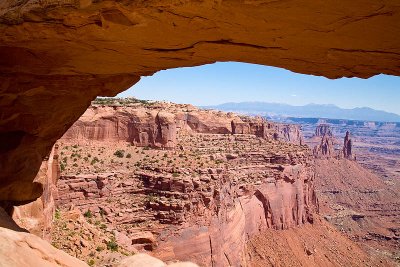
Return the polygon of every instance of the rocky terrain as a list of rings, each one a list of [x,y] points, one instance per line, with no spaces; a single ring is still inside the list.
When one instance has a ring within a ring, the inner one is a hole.
[[[45,186],[36,181],[42,162],[49,154],[54,144],[83,113],[97,95],[110,96],[115,95],[138,82],[141,76],[151,75],[160,70],[171,68],[194,66],[220,61],[238,61],[282,67],[297,72],[324,76],[329,78],[350,77],[369,77],[381,73],[399,75],[399,37],[397,24],[400,12],[397,1],[348,1],[339,5],[335,2],[319,2],[303,0],[296,4],[285,1],[189,1],[173,1],[167,0],[139,1],[5,0],[0,2],[0,74],[2,82],[0,88],[0,202],[8,214],[12,213],[13,206],[20,206],[40,199],[49,200],[46,196],[42,197]],[[30,255],[43,259],[51,259],[55,250],[34,250],[33,246],[26,246],[24,250],[1,250],[3,256],[8,257],[9,251],[16,252],[21,258]]]
[[[118,245],[114,252],[125,255],[147,250],[164,260],[190,260],[206,266],[222,266],[235,263],[246,264],[245,245],[249,235],[254,235],[265,229],[286,229],[306,223],[312,223],[314,214],[318,207],[313,185],[313,172],[308,148],[301,145],[302,139],[299,129],[291,125],[273,124],[259,118],[241,117],[234,114],[200,110],[191,106],[160,102],[154,103],[139,103],[109,104],[96,103],[72,126],[58,143],[61,170],[56,201],[59,216],[52,240],[55,245],[84,260],[100,264],[121,258],[118,254],[112,260],[109,254],[110,244]],[[68,223],[70,216],[82,218],[74,224]],[[73,209],[79,210],[84,216],[73,215]],[[79,235],[76,229],[88,229]],[[99,248],[92,245],[104,243]],[[95,235],[98,242],[91,242]]]
[[[241,116],[231,113],[201,110],[189,105],[180,105],[171,103],[139,101],[134,99],[123,100],[99,99],[87,111],[67,132],[57,143],[55,150],[61,171],[54,194],[56,208],[50,240],[53,245],[85,261],[90,265],[109,266],[116,264],[128,256],[141,252],[150,253],[165,261],[188,260],[205,266],[256,265],[266,259],[273,265],[287,266],[289,261],[280,260],[265,250],[261,253],[255,244],[267,236],[287,243],[280,233],[287,232],[302,245],[290,247],[294,262],[316,267],[323,263],[334,266],[351,262],[356,266],[391,265],[382,254],[375,260],[355,245],[328,226],[318,215],[319,205],[314,184],[315,169],[312,151],[304,143],[300,130],[297,126],[272,123],[261,118]],[[319,241],[322,237],[326,243],[318,254],[312,244]],[[309,234],[304,225],[310,225],[317,236],[311,240]],[[325,251],[331,251],[331,259],[320,260]],[[346,257],[346,251],[353,251],[357,257]],[[283,245],[274,253],[286,253]],[[291,230],[298,225],[303,230]]]
[[[400,123],[375,122],[343,120],[308,118],[288,118],[284,120],[287,123],[295,123],[300,125],[305,138],[304,142],[313,147],[320,142],[320,138],[316,138],[315,129],[321,125],[325,125],[329,126],[331,131],[334,136],[334,145],[335,149],[340,149],[343,145],[343,138],[348,130],[352,136],[354,155],[359,163],[364,167],[370,170],[387,181],[392,182],[400,179],[400,171],[398,166],[400,166]]]
[[[291,2],[266,0],[244,1],[187,0],[183,1],[159,0],[144,1],[40,0],[1,0],[0,5],[0,35],[1,111],[0,137],[4,146],[0,151],[0,200],[19,204],[35,200],[42,195],[41,187],[32,182],[36,175],[43,159],[50,151],[53,145],[84,112],[96,96],[113,96],[137,83],[141,76],[149,76],[163,69],[195,66],[217,62],[237,61],[284,68],[295,72],[323,76],[330,78],[349,77],[367,78],[379,74],[400,75],[400,42],[398,25],[400,10],[397,0],[388,0],[383,3],[371,0],[361,0],[347,1],[339,5],[335,2],[317,2],[310,0],[301,0],[297,5]]]
[[[322,142],[314,147],[316,179],[316,189],[320,203],[320,213],[339,230],[343,232],[354,241],[359,243],[365,250],[374,255],[386,256],[399,262],[400,256],[400,200],[400,180],[388,180],[373,173],[356,162],[356,157],[351,157],[351,149],[352,140],[348,131],[344,138],[343,149],[335,150],[334,144],[336,140],[329,125],[322,124],[317,126],[315,133],[307,142],[313,142],[319,138]]]
[[[56,144],[36,179],[46,185],[43,197],[36,202],[13,209],[13,218],[21,226],[49,240],[53,246],[60,249],[92,266],[124,266],[126,261],[132,262],[145,252],[169,263],[188,260],[203,266],[393,266],[398,242],[396,228],[398,211],[394,202],[392,211],[382,207],[396,196],[395,190],[374,210],[370,209],[371,198],[362,205],[357,204],[376,183],[367,184],[359,180],[365,187],[359,190],[356,200],[347,182],[364,176],[362,168],[355,161],[352,150],[352,135],[348,133],[340,149],[335,148],[336,139],[328,125],[320,125],[315,131],[312,141],[317,144],[313,150],[306,146],[298,126],[274,123],[261,118],[200,109],[187,105],[131,99],[98,99]],[[387,224],[380,225],[380,231],[374,231],[370,223],[356,228],[347,226],[349,220],[360,220],[362,211],[376,226],[379,212],[387,212]],[[337,175],[342,172],[355,177],[348,178]],[[335,186],[337,182],[343,186],[338,194]],[[371,241],[360,246],[353,242]],[[381,238],[391,239],[388,243],[380,242]],[[355,168],[361,169],[358,173],[351,171]],[[265,246],[272,241],[274,247]]]

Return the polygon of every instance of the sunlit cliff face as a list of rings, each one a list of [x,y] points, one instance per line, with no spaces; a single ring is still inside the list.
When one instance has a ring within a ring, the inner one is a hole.
[[[162,69],[198,65],[219,61],[237,61],[282,67],[297,72],[335,78],[345,76],[369,77],[379,73],[399,75],[400,41],[398,25],[400,8],[396,1],[353,1],[339,4],[335,1],[321,2],[303,0],[297,3],[276,1],[168,1],[164,0],[146,1],[41,1],[33,0],[23,1],[8,0],[0,2],[0,72],[2,82],[0,86],[0,170],[0,200],[15,203],[29,202],[42,194],[41,186],[32,182],[44,157],[49,153],[51,147],[83,112],[97,95],[112,96],[138,82],[140,76],[149,75]]]

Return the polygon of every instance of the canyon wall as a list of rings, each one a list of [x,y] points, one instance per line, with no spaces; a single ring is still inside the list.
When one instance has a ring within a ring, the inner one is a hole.
[[[269,122],[262,118],[241,116],[235,114],[208,110],[201,110],[188,105],[181,105],[161,102],[150,105],[133,107],[119,106],[93,106],[70,129],[60,141],[63,147],[63,153],[71,153],[71,159],[78,154],[95,154],[104,169],[95,168],[95,173],[81,173],[86,163],[73,159],[77,167],[69,167],[68,172],[59,178],[57,205],[62,208],[75,207],[86,213],[88,209],[94,214],[103,214],[108,225],[130,240],[136,249],[148,251],[163,260],[189,260],[199,264],[209,266],[246,265],[245,249],[248,238],[268,229],[283,230],[313,222],[313,216],[318,210],[318,203],[313,185],[314,173],[311,154],[308,148],[302,145],[302,136],[298,127]],[[124,153],[136,159],[110,160],[110,155],[120,146],[124,147]],[[101,152],[108,143],[112,150],[106,155]],[[142,156],[144,164],[136,164]],[[125,225],[137,225],[126,230]],[[144,156],[148,152],[151,157]]]
[[[91,106],[81,117],[64,135],[62,140],[67,140],[80,142],[95,141],[128,141],[135,145],[139,146],[169,149],[174,148],[177,143],[177,137],[181,132],[186,133],[192,132],[214,134],[250,134],[270,140],[274,139],[301,145],[303,140],[299,127],[295,125],[282,124],[269,122],[262,118],[241,116],[231,113],[226,113],[215,111],[205,110],[201,110],[189,105],[180,105],[165,103],[158,103],[156,104],[150,104],[146,107],[112,106]]]
[[[57,144],[53,147],[49,156],[43,161],[40,169],[34,181],[35,182],[40,184],[43,188],[43,193],[41,197],[30,203],[12,208],[12,219],[21,227],[36,235],[48,240],[50,239],[50,234],[52,227],[52,222],[55,209],[55,205],[54,198],[57,197],[57,183],[60,177],[60,173],[58,145]]]
[[[194,66],[216,62],[238,61],[280,67],[296,72],[335,78],[346,76],[367,78],[377,74],[399,75],[400,43],[398,24],[400,14],[398,2],[394,0],[379,2],[371,0],[346,1],[338,5],[336,1],[320,2],[302,0],[296,4],[283,1],[176,1],[164,0],[142,1],[75,1],[55,0],[51,1],[31,0],[23,1],[5,0],[0,2],[0,71],[1,75],[0,130],[0,200],[12,202],[16,204],[34,200],[42,194],[41,188],[32,182],[40,167],[41,162],[54,144],[87,108],[97,95],[112,96],[132,86],[143,76],[149,76],[160,70],[172,68]]]

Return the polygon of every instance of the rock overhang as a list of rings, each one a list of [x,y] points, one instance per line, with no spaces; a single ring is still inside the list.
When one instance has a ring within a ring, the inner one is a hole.
[[[232,0],[175,1],[165,0],[139,1],[99,1],[83,0],[79,1],[59,0],[50,1],[28,0],[24,1],[6,0],[0,4],[0,107],[0,136],[2,144],[10,144],[0,151],[0,200],[16,203],[30,201],[40,196],[41,190],[32,182],[43,158],[48,154],[52,145],[85,110],[97,95],[115,95],[136,83],[141,76],[150,75],[163,69],[201,65],[218,61],[236,61],[281,67],[296,72],[333,78],[346,77],[357,77],[366,78],[380,73],[400,75],[400,4],[395,1],[379,1],[359,0],[348,2],[326,1],[318,2],[307,0],[296,1]]]

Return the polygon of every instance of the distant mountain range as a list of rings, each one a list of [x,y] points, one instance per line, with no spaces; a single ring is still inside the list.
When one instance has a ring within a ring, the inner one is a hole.
[[[347,109],[340,108],[331,104],[310,104],[302,106],[294,106],[286,104],[259,102],[245,102],[235,103],[231,102],[218,105],[210,106],[202,106],[202,108],[211,109],[215,109],[223,111],[228,111],[249,114],[274,117],[272,116],[282,116],[308,118],[306,117],[317,118],[343,119],[350,120],[377,121],[388,122],[400,122],[400,115],[366,107]]]

